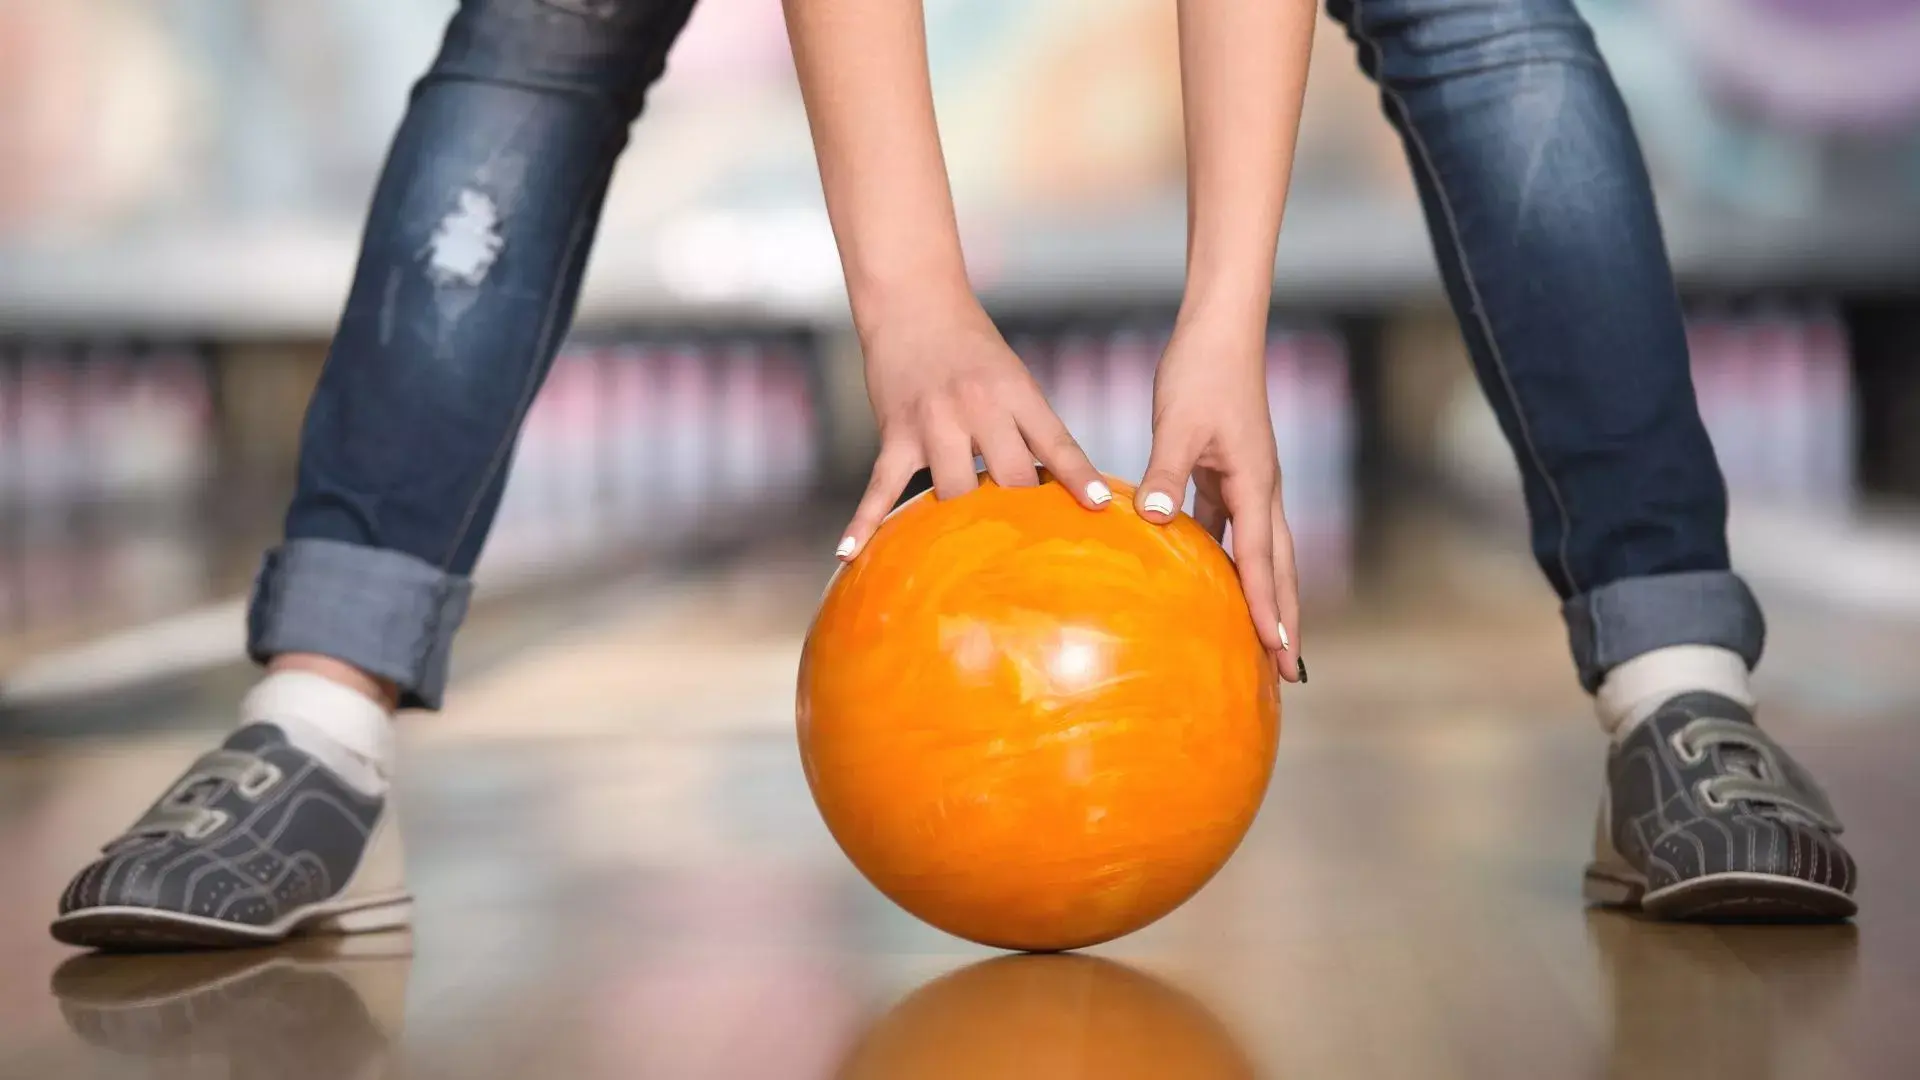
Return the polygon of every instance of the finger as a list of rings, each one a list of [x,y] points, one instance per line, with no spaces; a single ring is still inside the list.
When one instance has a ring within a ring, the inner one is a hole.
[[[1189,479],[1201,448],[1192,444],[1192,438],[1182,433],[1155,430],[1149,465],[1136,492],[1136,507],[1145,519],[1155,524],[1164,524],[1174,519],[1185,501]]]
[[[973,438],[950,411],[934,411],[921,426],[922,440],[928,464],[932,471],[936,498],[943,500],[952,499],[971,492],[978,487],[978,473],[975,466]]]
[[[1112,490],[1037,388],[1031,399],[1016,409],[1015,419],[1030,451],[1048,470],[1056,481],[1066,487],[1083,506],[1089,509],[1100,509],[1112,500]]]
[[[1233,529],[1233,556],[1244,594],[1260,640],[1269,653],[1279,654],[1292,642],[1283,640],[1274,571],[1274,525],[1272,484],[1241,480],[1230,483],[1224,493]]]
[[[1004,411],[997,411],[974,419],[973,426],[973,439],[978,445],[989,475],[1002,487],[1033,487],[1039,483],[1034,459],[1012,416]]]
[[[914,474],[923,465],[919,446],[908,438],[884,444],[871,474],[869,483],[835,555],[843,561],[849,561],[865,548],[868,542],[894,507],[897,498]]]
[[[1299,580],[1294,545],[1280,493],[1276,490],[1272,500],[1270,516],[1272,523],[1272,564],[1279,625],[1284,629],[1279,668],[1282,678],[1292,682],[1306,683],[1307,677],[1303,661]]]
[[[1226,528],[1230,519],[1225,506],[1214,498],[1210,497],[1203,486],[1197,484],[1194,499],[1194,509],[1192,515],[1201,526],[1218,541],[1224,543]]]

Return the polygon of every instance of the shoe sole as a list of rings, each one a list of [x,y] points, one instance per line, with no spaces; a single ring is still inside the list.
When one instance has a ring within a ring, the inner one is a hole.
[[[361,934],[403,929],[411,924],[411,895],[402,893],[309,905],[265,926],[252,926],[178,912],[129,906],[106,906],[73,911],[55,920],[49,929],[53,937],[64,944],[107,951],[153,951],[260,947],[277,943],[292,937]]]
[[[1827,922],[1847,920],[1857,914],[1857,903],[1851,895],[1831,887],[1784,876],[1749,872],[1726,872],[1701,876],[1648,892],[1644,878],[1630,870],[1596,863],[1587,869],[1582,892],[1588,901],[1602,906],[1639,911],[1653,919],[1672,921],[1722,922]]]

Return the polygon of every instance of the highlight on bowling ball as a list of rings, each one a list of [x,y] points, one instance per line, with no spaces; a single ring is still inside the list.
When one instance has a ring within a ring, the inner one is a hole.
[[[827,826],[852,863],[883,894],[933,927],[986,946],[1039,953],[1088,947],[1139,930],[1182,905],[1226,863],[1253,822],[1271,778],[1280,726],[1277,675],[1256,634],[1231,560],[1212,536],[1185,515],[1162,527],[1137,516],[1128,484],[1110,480],[1116,499],[1100,512],[1088,512],[1058,483],[1006,489],[983,477],[980,490],[943,502],[924,494],[895,510],[859,557],[835,574],[808,635],[800,667],[796,724],[807,781]]]

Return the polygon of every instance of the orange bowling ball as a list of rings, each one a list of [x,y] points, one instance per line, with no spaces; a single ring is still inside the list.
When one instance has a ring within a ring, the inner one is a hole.
[[[932,926],[981,944],[1014,950],[1055,951],[1095,945],[1144,927],[1180,906],[1210,879],[1238,846],[1258,811],[1271,774],[1279,731],[1278,675],[1258,640],[1231,561],[1213,538],[1187,516],[1161,527],[1137,517],[1128,485],[1112,481],[1116,499],[1100,512],[1086,511],[1057,483],[1005,489],[984,478],[978,491],[944,502],[926,494],[899,507],[855,560],[835,574],[809,633],[800,666],[797,715],[800,749],[810,789],[829,829],[855,866],[885,895]]]

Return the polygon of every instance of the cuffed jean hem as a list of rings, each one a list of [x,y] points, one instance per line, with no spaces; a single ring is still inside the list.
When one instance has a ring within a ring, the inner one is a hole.
[[[1729,649],[1742,657],[1750,670],[1758,663],[1764,646],[1765,626],[1761,608],[1746,583],[1731,571],[1700,571],[1622,579],[1565,601],[1563,613],[1581,683],[1589,693],[1597,691],[1608,670],[1644,653],[1674,645],[1708,645]]]
[[[330,540],[294,539],[265,555],[248,615],[248,652],[260,664],[282,653],[310,653],[328,656],[395,684],[401,691],[401,707],[436,709],[443,703],[453,639],[468,609],[472,583],[407,554]]]

